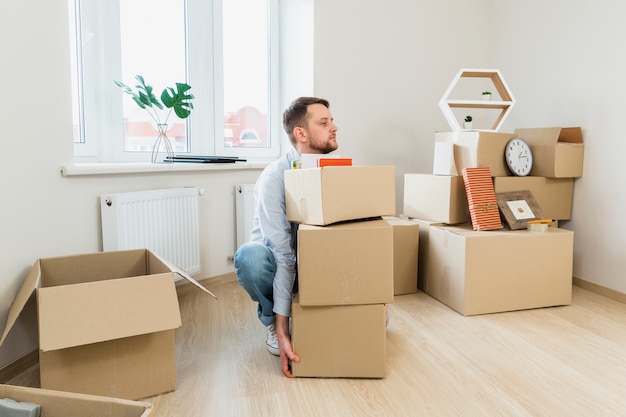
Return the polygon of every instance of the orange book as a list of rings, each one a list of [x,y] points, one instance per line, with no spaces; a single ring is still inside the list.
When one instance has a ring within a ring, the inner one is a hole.
[[[489,167],[483,168],[462,168],[462,174],[467,196],[473,230],[495,230],[502,229],[503,225],[501,220],[495,192]]]
[[[350,158],[320,158],[317,162],[317,166],[319,167],[330,166],[352,166],[352,159]]]

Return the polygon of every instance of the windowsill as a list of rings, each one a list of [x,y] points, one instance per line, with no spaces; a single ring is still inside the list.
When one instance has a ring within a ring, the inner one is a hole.
[[[77,163],[70,165],[61,166],[61,174],[66,177],[73,176],[110,175],[145,173],[182,172],[205,171],[219,171],[242,170],[256,170],[265,168],[272,161],[256,161],[252,162],[218,163],[120,163]]]

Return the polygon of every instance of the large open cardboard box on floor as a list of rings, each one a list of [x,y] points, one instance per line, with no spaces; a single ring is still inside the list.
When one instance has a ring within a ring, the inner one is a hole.
[[[294,351],[300,356],[300,362],[292,362],[292,370],[295,377],[384,378],[386,368],[386,317],[385,304],[303,307],[296,299],[292,306],[292,342]]]
[[[533,164],[530,175],[554,178],[577,178],[582,177],[584,149],[581,127],[571,127],[567,128],[557,127],[550,128],[521,128],[515,130],[515,134],[525,140],[530,146],[533,156]]]
[[[305,306],[363,304],[392,303],[394,298],[394,243],[393,226],[387,221],[379,219],[341,223],[325,226],[300,225],[298,232],[298,289],[300,303]]]
[[[178,274],[208,292],[190,277],[174,266],[170,265],[148,250],[140,249],[122,251],[94,253],[42,259],[37,260],[28,274],[11,307],[1,344],[34,291],[37,297],[39,340],[40,380],[42,388],[136,400],[176,390],[175,329],[182,325],[173,274]]]
[[[463,177],[457,176],[422,174],[406,173],[404,179],[404,193],[403,212],[405,216],[449,224],[458,224],[470,221],[470,215]]]
[[[98,396],[26,387],[7,385],[0,385],[0,398],[8,398],[20,402],[28,402],[41,405],[41,417],[148,417],[152,415],[153,408],[151,403]]]
[[[438,169],[437,174],[452,175],[461,175],[463,168],[489,167],[493,176],[506,176],[511,174],[505,163],[504,156],[506,143],[516,135],[512,133],[504,133],[480,131],[461,131],[457,132],[437,132],[435,136],[435,142],[454,143],[454,147],[450,148],[435,146],[434,160],[433,167],[449,167],[450,173]],[[454,163],[447,161],[452,156],[449,149],[453,149]],[[441,158],[446,159],[441,162]]]
[[[464,316],[571,304],[572,296],[573,242],[574,233],[568,230],[550,227],[547,232],[531,232],[527,230],[473,231],[471,227],[431,226],[429,232],[429,244],[427,268],[428,293]]]
[[[383,216],[392,216],[396,214],[395,187],[395,168],[391,166],[329,166],[321,168],[299,169],[285,171],[285,186],[287,219],[292,222],[314,225],[326,225],[342,221],[362,219]]]
[[[572,203],[573,199],[573,178],[552,178],[533,176],[517,177],[519,176],[511,176],[507,177],[494,177],[494,189],[496,193],[529,190],[541,209],[545,218],[560,220],[569,220],[571,216]]]

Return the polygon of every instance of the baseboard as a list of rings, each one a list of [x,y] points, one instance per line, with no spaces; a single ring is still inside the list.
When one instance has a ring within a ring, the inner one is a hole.
[[[617,291],[609,288],[604,287],[594,283],[589,282],[579,278],[573,277],[573,284],[577,286],[585,289],[600,295],[602,295],[620,302],[626,303],[626,294]]]
[[[15,377],[23,373],[29,369],[33,366],[38,364],[39,358],[39,353],[37,349],[31,352],[9,364],[0,370],[0,383],[4,384],[6,383]]]
[[[197,282],[206,287],[213,285],[220,284],[231,281],[236,280],[236,274],[232,272],[208,278],[197,280]],[[201,290],[194,285],[184,280],[184,283],[176,287],[178,297],[188,294],[192,292]]]

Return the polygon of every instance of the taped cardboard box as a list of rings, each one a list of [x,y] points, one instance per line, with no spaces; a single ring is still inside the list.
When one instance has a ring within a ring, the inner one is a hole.
[[[573,197],[573,178],[551,178],[535,176],[518,177],[511,176],[507,177],[494,177],[494,188],[496,193],[529,190],[537,202],[543,213],[546,218],[561,220],[569,220],[571,217],[571,213]]]
[[[470,221],[470,215],[463,178],[458,176],[421,174],[406,173],[404,180],[404,191],[403,214],[412,218],[416,218],[449,224],[458,224]]]
[[[9,398],[19,402],[28,402],[37,404],[41,406],[41,417],[148,417],[152,415],[153,407],[150,403],[98,396],[27,387],[7,385],[0,385],[0,398]]]
[[[573,235],[572,231],[550,227],[546,232],[531,232],[526,230],[508,231],[472,231],[470,227],[432,226],[429,232],[429,244],[427,268],[428,294],[465,316],[572,304]]]
[[[457,132],[437,132],[435,136],[435,147],[433,167],[437,167],[436,174],[456,176],[461,175],[462,168],[472,168],[489,167],[493,176],[506,176],[511,174],[505,163],[504,156],[506,143],[516,135],[512,133],[504,133],[480,131],[461,131]],[[437,146],[438,142],[455,144],[453,146]],[[448,161],[452,156],[455,161]],[[445,172],[446,166],[451,171]]]
[[[362,219],[383,216],[392,216],[396,215],[395,186],[395,170],[393,166],[330,166],[321,168],[298,169],[284,171],[287,219],[291,222],[314,225],[326,225],[342,221]]]
[[[577,178],[582,177],[584,149],[581,127],[553,127],[551,128],[523,128],[515,130],[515,134],[525,140],[530,146],[533,156],[533,164],[530,175],[554,178]]]
[[[146,249],[134,250],[95,253],[42,259],[37,260],[28,274],[11,307],[0,345],[5,339],[31,295],[35,292],[37,299],[39,339],[40,380],[42,388],[136,400],[176,390],[175,329],[182,326],[174,278],[178,274],[211,295],[211,293],[178,268],[167,263]]]
[[[340,223],[326,226],[300,225],[298,232],[298,287],[300,303],[305,306],[393,303],[394,285],[393,277],[394,269],[394,233],[392,225],[387,221],[379,219]]]
[[[381,304],[307,307],[300,304],[297,298],[292,306],[292,343],[294,351],[300,356],[300,362],[292,362],[292,371],[295,377],[380,378],[384,378],[386,370],[386,314],[385,305]]]
[[[383,220],[388,222],[392,226],[393,236],[393,278],[394,296],[399,295],[417,293],[418,277],[419,232],[419,224],[397,217],[383,217]]]

